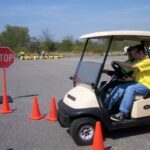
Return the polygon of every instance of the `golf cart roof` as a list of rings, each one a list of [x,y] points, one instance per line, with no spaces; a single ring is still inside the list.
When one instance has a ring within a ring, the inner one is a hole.
[[[81,36],[80,39],[87,39],[94,38],[98,39],[98,38],[102,39],[106,39],[112,37],[113,35],[114,39],[119,40],[135,40],[142,41],[142,40],[146,41],[150,41],[150,31],[137,31],[123,30],[121,31],[112,31],[102,32],[98,32],[87,34]]]

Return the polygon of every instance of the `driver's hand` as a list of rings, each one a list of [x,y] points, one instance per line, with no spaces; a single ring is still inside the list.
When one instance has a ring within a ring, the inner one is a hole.
[[[121,77],[126,81],[133,81],[135,79],[133,77],[129,76],[123,76],[125,77]]]
[[[113,64],[117,63],[117,61],[112,61],[111,64],[112,67],[113,65]]]

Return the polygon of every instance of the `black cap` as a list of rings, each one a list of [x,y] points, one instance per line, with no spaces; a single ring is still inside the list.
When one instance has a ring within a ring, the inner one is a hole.
[[[144,46],[140,44],[138,45],[133,46],[133,48],[144,52],[145,50]]]
[[[129,52],[133,50],[135,48],[133,46],[129,46],[127,49],[127,52]]]

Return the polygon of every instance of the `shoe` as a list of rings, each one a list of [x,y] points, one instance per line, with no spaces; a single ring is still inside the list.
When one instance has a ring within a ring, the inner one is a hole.
[[[119,122],[119,121],[123,121],[125,119],[125,115],[121,112],[120,112],[116,114],[111,116],[110,118],[111,120]]]

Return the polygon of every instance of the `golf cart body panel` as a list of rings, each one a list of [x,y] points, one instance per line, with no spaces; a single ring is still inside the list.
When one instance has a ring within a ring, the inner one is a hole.
[[[90,86],[85,84],[79,84],[71,90],[65,95],[64,99],[64,103],[71,107],[75,109],[79,109],[92,108],[99,108],[99,103],[98,105],[97,97],[96,97],[94,89]]]
[[[104,104],[104,102],[107,96],[107,93],[104,93],[103,90],[106,84],[111,83],[113,77],[109,80],[103,82],[104,86],[103,87],[102,80],[102,76],[106,61],[109,56],[110,48],[112,44],[113,40],[121,41],[124,40],[138,41],[146,47],[150,47],[150,31],[129,31],[120,31],[98,32],[92,33],[84,35],[79,38],[83,39],[87,39],[86,40],[83,51],[73,78],[74,87],[68,92],[66,94],[63,99],[59,101],[58,106],[59,106],[58,115],[59,121],[61,125],[65,127],[69,127],[72,132],[72,136],[76,142],[80,144],[83,142],[83,144],[91,144],[91,138],[89,141],[81,139],[78,142],[79,134],[82,133],[77,134],[83,126],[90,126],[91,132],[95,126],[94,121],[101,121],[103,126],[104,126],[109,130],[116,130],[125,128],[150,124],[150,94],[146,96],[136,96],[132,106],[131,115],[131,119],[126,119],[121,122],[115,122],[110,119],[110,114],[108,110]],[[103,39],[103,40],[107,39],[109,42],[104,54],[102,59],[102,57],[96,59],[96,62],[93,58],[91,61],[85,59],[85,52],[89,41],[94,39],[99,40]],[[146,48],[147,55],[150,56],[149,50]],[[102,62],[97,62],[98,59]],[[74,129],[77,132],[73,132]]]
[[[145,99],[144,100],[143,96],[136,96],[134,101],[133,104],[131,114],[131,118],[138,118],[150,116],[150,97]]]

